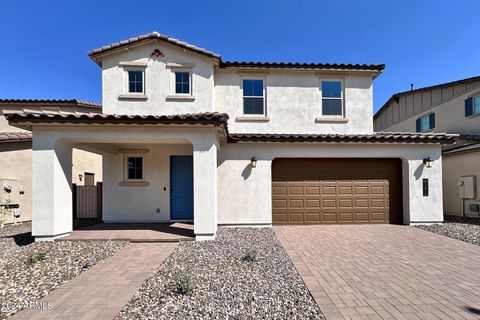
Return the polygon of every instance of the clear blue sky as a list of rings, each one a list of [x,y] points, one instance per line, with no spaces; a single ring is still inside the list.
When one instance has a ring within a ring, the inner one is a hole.
[[[412,81],[417,88],[472,76],[480,75],[480,26],[478,18],[480,0],[394,1],[377,0],[349,1],[293,1],[273,0],[211,1],[205,0],[163,1],[159,0],[113,1],[45,1],[2,1],[0,25],[0,98],[76,98],[101,102],[101,79],[100,68],[88,58],[87,53],[91,49],[141,34],[157,31],[214,51],[221,54],[224,60],[279,61],[339,63],[386,63],[386,71],[374,82],[374,110],[378,109],[394,92],[408,90]]]

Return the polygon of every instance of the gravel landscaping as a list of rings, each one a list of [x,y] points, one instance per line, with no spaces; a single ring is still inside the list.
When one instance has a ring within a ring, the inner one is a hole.
[[[73,278],[90,267],[121,249],[127,242],[111,241],[46,242],[34,243],[31,234],[31,223],[23,223],[15,225],[7,225],[0,233],[0,319],[5,319],[30,303],[33,303],[64,282]]]
[[[417,226],[418,228],[443,235],[452,238],[470,243],[477,245],[480,245],[480,219],[478,218],[455,216],[445,216],[445,221],[443,224],[423,225]]]
[[[247,228],[220,228],[217,234],[216,240],[200,242],[182,242],[177,248],[135,295],[117,316],[117,319],[280,319],[325,319],[272,230],[268,228],[261,229]],[[179,288],[179,279],[183,287]]]

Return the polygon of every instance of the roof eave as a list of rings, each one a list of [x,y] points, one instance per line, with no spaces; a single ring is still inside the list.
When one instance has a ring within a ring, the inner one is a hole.
[[[101,67],[102,65],[102,58],[106,55],[113,54],[120,51],[125,50],[129,51],[129,48],[141,45],[151,41],[156,42],[162,41],[173,46],[176,46],[194,53],[205,56],[212,59],[220,61],[221,57],[220,55],[211,51],[191,45],[185,42],[179,41],[167,36],[154,32],[148,35],[138,36],[144,38],[140,39],[130,39],[118,42],[116,46],[106,49],[102,48],[98,48],[88,52],[89,57],[98,65]]]

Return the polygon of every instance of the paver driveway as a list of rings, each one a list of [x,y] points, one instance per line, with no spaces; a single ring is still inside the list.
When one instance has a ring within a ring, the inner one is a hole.
[[[274,227],[276,234],[328,320],[343,319],[480,319],[480,247],[408,226],[384,225],[314,225],[310,226],[282,226]]]

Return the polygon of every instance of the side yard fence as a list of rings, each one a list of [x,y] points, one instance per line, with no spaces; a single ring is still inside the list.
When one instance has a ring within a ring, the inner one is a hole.
[[[73,219],[82,219],[86,218],[91,219],[102,219],[102,182],[97,182],[96,186],[78,186],[75,184],[73,184],[72,189],[73,211]]]

